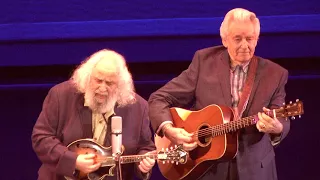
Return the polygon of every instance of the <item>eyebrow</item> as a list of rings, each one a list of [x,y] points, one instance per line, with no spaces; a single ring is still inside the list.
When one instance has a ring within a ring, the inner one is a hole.
[[[237,38],[242,38],[242,36],[241,35],[237,35],[233,37],[234,39]],[[245,38],[254,38],[254,36],[245,36]]]

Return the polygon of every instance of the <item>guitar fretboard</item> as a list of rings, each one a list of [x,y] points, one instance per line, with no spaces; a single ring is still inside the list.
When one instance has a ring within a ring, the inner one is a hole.
[[[255,116],[251,116],[232,121],[227,123],[221,124],[211,127],[199,130],[195,135],[200,137],[203,136],[211,135],[213,137],[225,134],[239,130],[239,129],[247,127],[257,123],[258,119],[257,115],[253,115]]]
[[[258,117],[255,115],[256,116],[251,116],[244,118],[240,118],[242,119],[232,121],[228,123],[218,125],[211,128],[212,134],[214,136],[218,136],[224,134],[225,134],[236,131],[242,128],[244,128],[250,126],[254,124],[258,121]]]

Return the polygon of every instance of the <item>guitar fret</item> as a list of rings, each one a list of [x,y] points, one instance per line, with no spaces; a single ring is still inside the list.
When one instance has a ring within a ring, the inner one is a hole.
[[[229,123],[217,125],[211,128],[212,132],[210,133],[214,136],[218,136],[223,134],[227,134],[227,133],[236,131],[242,128],[252,125],[256,123],[255,116],[251,116],[237,120],[229,122]]]

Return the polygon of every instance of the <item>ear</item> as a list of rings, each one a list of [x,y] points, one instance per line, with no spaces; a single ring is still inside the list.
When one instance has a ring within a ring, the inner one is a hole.
[[[256,46],[259,40],[259,37],[257,37],[255,44]]]
[[[222,42],[223,46],[227,48],[228,46],[228,44],[226,38],[222,39]]]

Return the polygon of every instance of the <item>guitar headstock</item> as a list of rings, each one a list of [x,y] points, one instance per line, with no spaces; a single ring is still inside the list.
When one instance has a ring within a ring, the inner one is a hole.
[[[291,117],[291,120],[294,120],[295,118],[295,116],[299,116],[300,119],[301,117],[301,116],[304,112],[303,105],[302,100],[301,102],[298,98],[294,104],[291,100],[289,104],[285,104],[281,107],[280,108],[275,110],[277,118],[278,117],[282,117],[288,119],[288,117]],[[273,111],[268,112],[273,116]]]
[[[179,162],[180,164],[184,164],[187,162],[187,158],[188,154],[184,149],[183,151],[183,146],[181,145],[175,145],[175,147],[165,148],[167,149],[162,148],[162,150],[158,152],[158,160],[163,162],[161,163],[165,164],[166,162],[169,163],[176,163],[178,166]]]

